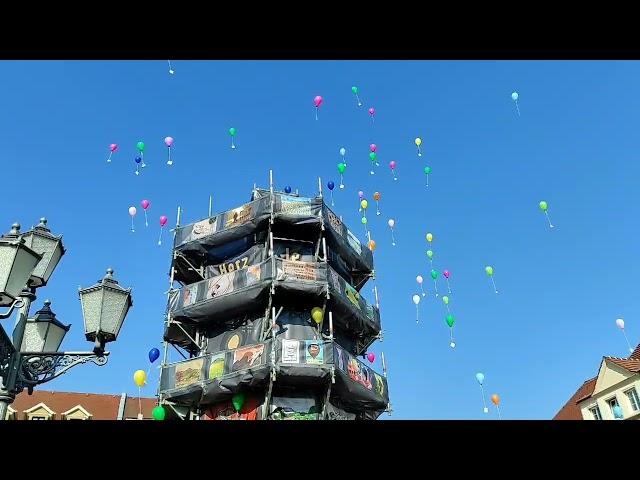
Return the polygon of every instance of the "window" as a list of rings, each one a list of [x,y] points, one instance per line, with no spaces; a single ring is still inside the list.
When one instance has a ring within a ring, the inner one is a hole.
[[[638,411],[640,408],[640,400],[638,396],[637,390],[634,388],[629,389],[631,390],[624,391],[627,396],[631,405],[633,411]]]
[[[32,420],[47,420],[46,417],[42,416],[33,416],[29,419]]]
[[[614,407],[619,406],[619,404],[616,397],[615,396],[607,400],[607,404],[609,405],[611,412],[612,416],[614,416],[615,418],[614,411]]]
[[[588,409],[592,413],[594,421],[595,420],[602,420],[602,417],[598,406],[596,405]]]

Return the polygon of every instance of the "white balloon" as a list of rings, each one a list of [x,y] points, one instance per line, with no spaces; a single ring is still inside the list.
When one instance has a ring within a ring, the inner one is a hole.
[[[514,91],[511,95],[512,99],[515,101],[517,101],[519,97],[519,93]]]
[[[129,212],[130,216],[135,216],[137,212],[137,211],[136,207],[132,206],[130,207],[129,208]]]
[[[620,329],[624,329],[625,324],[623,319],[618,319],[616,320],[616,324]]]
[[[417,295],[413,295],[413,301],[415,305],[418,305],[420,301],[420,296],[416,294]]]
[[[418,276],[417,275],[416,280],[418,284],[422,284],[423,282],[423,278],[422,276]]]
[[[394,219],[389,219],[388,222],[389,227],[392,228],[394,227],[395,223]]]

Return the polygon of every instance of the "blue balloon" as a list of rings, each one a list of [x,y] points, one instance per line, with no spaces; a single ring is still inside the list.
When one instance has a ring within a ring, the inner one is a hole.
[[[485,377],[483,373],[477,373],[476,376],[476,378],[479,384],[482,385]]]
[[[618,419],[622,419],[623,417],[623,413],[621,407],[618,405],[617,405],[613,407],[613,410],[614,418]]]
[[[333,190],[335,186],[334,182],[333,181],[329,181],[327,184],[327,186],[329,190]]]
[[[160,351],[156,348],[152,348],[149,352],[149,354],[148,354],[150,362],[153,363],[158,359],[160,355]]]
[[[291,193],[292,190],[290,186],[285,186],[284,191],[284,192],[288,194]]]
[[[135,157],[135,162],[139,164],[140,162],[141,164],[142,158],[140,156],[136,156],[138,157]]]

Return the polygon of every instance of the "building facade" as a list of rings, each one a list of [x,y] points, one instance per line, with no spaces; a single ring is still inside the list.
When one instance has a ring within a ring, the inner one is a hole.
[[[554,420],[615,420],[614,407],[619,406],[622,413],[622,419],[640,420],[640,343],[628,358],[608,357],[603,357],[597,376],[586,381],[556,415]]]
[[[152,419],[152,411],[157,403],[156,398],[146,398],[130,397],[126,394],[116,395],[69,392],[35,391],[29,396],[26,391],[17,396],[15,402],[9,406],[6,420],[127,420]]]

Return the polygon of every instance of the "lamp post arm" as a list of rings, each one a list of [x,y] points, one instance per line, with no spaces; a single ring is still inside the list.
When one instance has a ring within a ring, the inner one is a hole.
[[[23,300],[21,299],[16,299],[5,313],[1,313],[0,316],[0,320],[3,320],[9,318],[12,314],[15,308],[22,308],[24,304]]]
[[[75,366],[91,362],[99,366],[104,366],[108,361],[108,356],[110,352],[102,352],[98,354],[94,352],[21,352],[20,356],[21,360],[21,364],[18,369],[18,377],[16,383],[16,394],[26,388],[32,389],[34,386],[49,382],[63,374]]]

